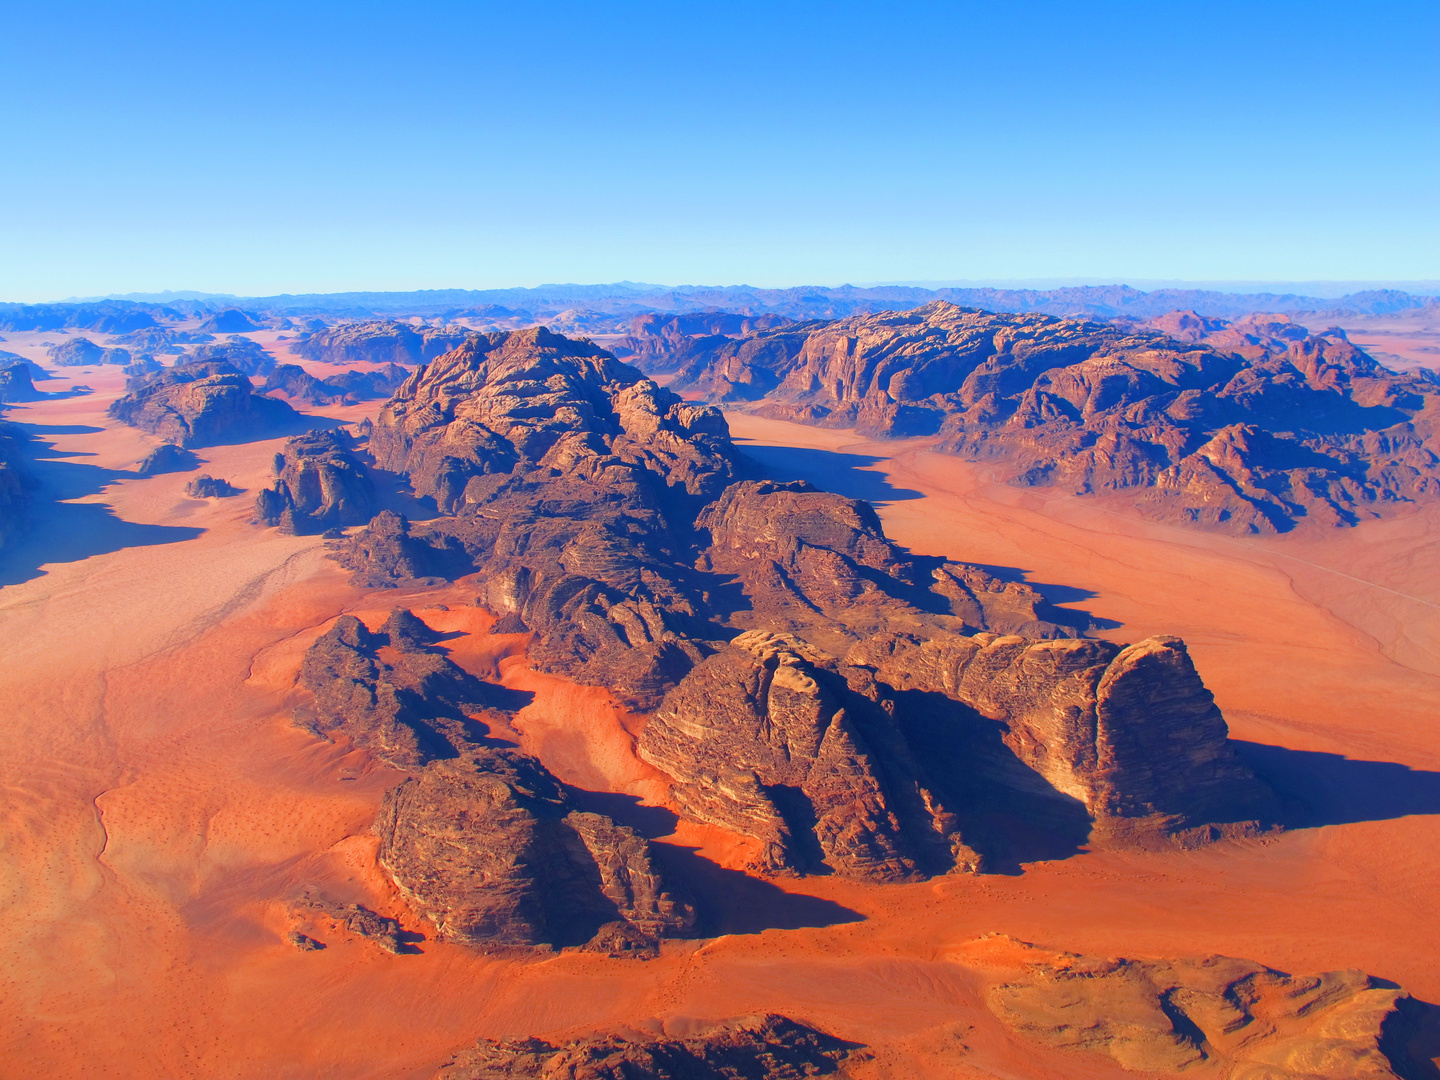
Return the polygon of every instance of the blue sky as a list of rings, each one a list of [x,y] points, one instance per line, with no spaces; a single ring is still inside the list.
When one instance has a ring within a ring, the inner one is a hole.
[[[0,300],[176,288],[239,293],[528,285],[551,281],[787,284],[964,279],[1440,279],[1440,2],[1279,2],[706,3],[80,3],[10,0],[0,41]]]

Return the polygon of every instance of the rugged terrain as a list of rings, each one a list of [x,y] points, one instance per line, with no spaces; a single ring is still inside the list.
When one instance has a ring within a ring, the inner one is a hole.
[[[111,404],[108,416],[182,447],[206,446],[228,442],[250,441],[298,424],[299,416],[286,402],[257,393],[251,381],[238,370],[223,362],[208,361],[185,364],[140,378],[140,384]]]
[[[1283,316],[1252,316],[1231,324],[1183,312],[1131,327],[1038,315],[996,314],[937,302],[914,311],[790,325],[691,350],[673,385],[718,402],[749,402],[760,415],[836,427],[884,437],[935,436],[942,450],[991,465],[1013,482],[1083,494],[1126,492],[1149,517],[1248,534],[1284,532],[1302,521],[1349,525],[1403,503],[1425,502],[1440,496],[1440,383],[1421,375],[1392,373],[1350,343],[1341,330],[1312,335]]]
[[[459,345],[470,331],[459,325],[445,327],[415,326],[402,322],[378,320],[343,324],[311,332],[294,346],[295,355],[307,360],[333,364],[349,364],[359,362],[391,363],[409,365],[423,363]]]

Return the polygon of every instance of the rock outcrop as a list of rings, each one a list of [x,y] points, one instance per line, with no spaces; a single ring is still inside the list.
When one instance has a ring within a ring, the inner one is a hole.
[[[858,1048],[778,1014],[760,1014],[694,1026],[683,1035],[627,1030],[600,1032],[560,1043],[533,1038],[520,1040],[482,1040],[475,1046],[459,1052],[440,1069],[433,1080],[665,1080],[799,1080],[806,1077],[840,1075],[844,1061]]]
[[[314,709],[296,714],[301,725],[325,737],[346,737],[396,768],[414,768],[440,758],[452,757],[482,742],[485,736],[484,723],[473,718],[483,716],[504,693],[467,674],[432,644],[428,628],[405,609],[396,609],[380,632],[372,633],[355,616],[343,616],[307,650],[300,673],[301,683],[315,695]]]
[[[241,490],[235,487],[225,480],[212,477],[207,474],[201,474],[187,483],[185,490],[186,494],[194,498],[224,498],[240,494]]]
[[[1033,590],[958,563],[912,557],[886,539],[870,506],[795,483],[748,480],[719,416],[679,401],[592,345],[533,330],[480,336],[416,373],[382,411],[370,441],[380,465],[405,474],[451,516],[415,527],[392,515],[336,545],[335,555],[368,587],[475,569],[483,583],[478,601],[502,617],[509,631],[533,631],[529,657],[545,669],[609,688],[652,716],[639,741],[639,754],[675,779],[674,801],[685,815],[754,838],[756,867],[770,872],[834,872],[882,881],[1042,856],[1012,835],[1007,819],[1056,836],[1055,852],[1087,843],[1122,846],[1193,842],[1263,828],[1277,817],[1273,794],[1232,753],[1224,723],[1177,639],[1158,639],[1130,648],[1081,640]]]
[[[27,434],[17,425],[0,419],[0,551],[12,544],[26,529],[33,490],[36,483],[30,464]]]
[[[229,308],[212,314],[203,320],[199,328],[199,332],[237,334],[263,329],[262,325],[257,321],[258,317],[239,309]]]
[[[171,368],[147,378],[144,384],[112,403],[107,415],[186,448],[248,441],[272,435],[286,427],[298,425],[299,415],[285,402],[258,395],[248,377],[224,363],[194,363]]]
[[[345,324],[316,330],[294,346],[292,351],[306,360],[334,364],[367,362],[415,365],[432,359],[459,346],[472,332],[462,326],[414,326],[408,323],[387,321],[371,321]]]
[[[433,763],[387,793],[375,826],[381,840],[379,861],[414,908],[435,925],[441,938],[483,948],[584,945],[600,935],[606,950],[616,937],[611,924],[622,923],[630,930],[628,953],[650,952],[661,937],[684,936],[695,928],[694,906],[665,885],[645,838],[602,815],[574,811],[556,781],[534,759],[509,750],[476,748],[457,760]]]
[[[275,357],[252,339],[236,336],[222,342],[198,345],[185,364],[224,363],[249,376],[256,377],[268,375],[276,369]]]
[[[47,395],[34,387],[30,366],[22,361],[10,363],[6,366],[0,366],[0,404],[33,402],[44,399]]]
[[[1283,531],[1302,519],[1347,525],[1397,502],[1434,499],[1440,492],[1440,385],[1419,376],[1390,373],[1334,330],[1313,337],[1282,317],[1253,316],[1231,325],[1185,313],[1147,325],[1119,326],[1039,315],[995,314],[938,302],[913,310],[786,326],[700,349],[681,367],[674,386],[698,390],[713,401],[748,402],[765,416],[857,430],[871,436],[939,435],[939,449],[993,465],[1015,484],[1059,486],[1079,494],[1133,492],[1142,511],[1157,519],[1250,534]]]
[[[287,440],[283,451],[275,456],[276,485],[262,490],[256,499],[256,517],[262,524],[280,527],[282,531],[299,535],[323,532],[329,529],[368,522],[376,511],[376,491],[369,468],[354,450],[350,438],[340,430],[313,431]]]
[[[1088,957],[1036,948],[1004,937],[981,939],[957,950],[954,959],[1014,971],[1008,980],[987,990],[986,1005],[1016,1034],[1064,1049],[1106,1055],[1128,1071],[1232,1080],[1380,1080],[1410,1075],[1405,1048],[1416,1008],[1404,991],[1355,970],[1288,976],[1247,960],[1216,956],[1190,960],[1143,960]]]
[[[263,392],[280,390],[293,400],[300,400],[319,405],[341,402],[348,403],[387,397],[410,376],[409,371],[393,363],[373,371],[366,372],[350,371],[320,379],[294,364],[279,365],[273,370],[262,388]]]
[[[148,476],[174,472],[190,471],[198,466],[199,460],[194,453],[172,443],[167,443],[153,449],[139,464],[137,471],[141,476]]]
[[[128,350],[121,348],[105,348],[84,337],[75,337],[50,348],[47,353],[57,366],[72,367],[112,364],[127,365],[131,362],[131,355]]]
[[[660,374],[678,370],[694,357],[722,345],[728,340],[787,325],[792,321],[782,316],[770,314],[753,316],[729,312],[701,312],[670,315],[655,313],[638,316],[629,321],[627,334],[612,348],[616,355],[625,358],[647,373]]]

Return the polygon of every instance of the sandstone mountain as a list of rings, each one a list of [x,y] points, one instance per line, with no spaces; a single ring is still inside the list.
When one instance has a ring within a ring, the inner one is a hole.
[[[34,387],[30,366],[23,361],[16,361],[0,367],[0,404],[32,402],[44,399],[47,395]]]
[[[335,364],[369,362],[414,365],[430,360],[458,346],[471,331],[462,326],[414,326],[408,323],[379,320],[359,323],[346,323],[313,332],[295,345],[292,350],[305,360]]]
[[[693,356],[722,345],[727,340],[746,336],[755,332],[788,325],[792,320],[773,314],[749,316],[731,312],[705,312],[671,315],[653,313],[635,317],[628,324],[626,336],[614,345],[612,351],[649,374],[667,373],[683,367]]]
[[[342,402],[347,403],[388,397],[409,377],[410,371],[390,362],[376,371],[364,372],[352,370],[320,380],[297,365],[283,364],[274,368],[262,388],[262,393],[279,390],[294,400],[320,405]]]
[[[200,462],[194,453],[172,443],[164,443],[154,449],[139,463],[137,472],[143,476],[194,470]]]
[[[1142,511],[1158,519],[1248,533],[1284,531],[1302,520],[1348,525],[1399,502],[1429,500],[1440,494],[1440,385],[1422,377],[1389,372],[1335,331],[1312,337],[1283,317],[1255,316],[1230,324],[1183,313],[1131,328],[1039,315],[997,314],[936,302],[910,312],[871,315],[764,330],[691,353],[673,384],[719,402],[745,403],[763,415],[825,426],[850,427],[877,437],[938,436],[938,449],[991,464],[1013,483],[1059,487],[1080,494],[1133,492]]]
[[[93,366],[105,364],[114,364],[125,365],[131,363],[131,355],[128,350],[121,348],[105,348],[84,337],[75,337],[50,348],[48,353],[53,363],[59,366]]]
[[[1020,819],[1067,851],[1084,842],[1122,846],[1196,842],[1263,827],[1280,814],[1273,793],[1236,758],[1220,715],[1178,639],[1158,638],[1127,648],[1080,639],[1031,589],[943,559],[913,557],[888,541],[869,505],[795,484],[752,480],[715,409],[686,403],[593,345],[534,330],[476,336],[411,376],[382,411],[369,441],[378,467],[406,474],[417,495],[432,497],[447,516],[415,527],[391,514],[337,545],[336,555],[367,587],[479,571],[480,603],[501,616],[504,629],[534,634],[527,654],[542,668],[610,688],[651,717],[639,741],[639,754],[671,776],[676,810],[754,839],[756,868],[768,872],[823,872],[886,880],[1035,858],[1035,846],[1005,823]]]
[[[1414,1033],[1416,1004],[1401,990],[1354,970],[1311,975],[1285,975],[1250,961],[1218,956],[1176,960],[1143,960],[1091,957],[1042,949],[998,935],[961,946],[952,958],[981,967],[1007,967],[1014,974],[985,993],[987,1005],[1014,1033],[1061,1048],[1107,1055],[1128,1071],[1232,1080],[1395,1080],[1410,1075],[1405,1044]]]
[[[299,416],[287,403],[256,393],[250,380],[242,373],[225,363],[206,362],[181,365],[142,379],[144,383],[110,405],[109,416],[186,448],[245,441],[261,438],[298,423]]]
[[[341,431],[316,431],[290,438],[274,461],[276,485],[262,490],[256,499],[256,517],[262,524],[279,526],[283,532],[302,535],[370,521],[376,510],[375,484],[366,463],[355,453],[351,438]]]
[[[252,339],[241,336],[234,336],[223,342],[198,345],[185,363],[224,363],[249,376],[266,376],[275,369],[276,363],[275,357]]]
[[[518,1040],[486,1040],[455,1055],[433,1078],[437,1080],[648,1080],[796,1080],[817,1076],[843,1076],[842,1065],[855,1047],[780,1015],[761,1014],[700,1025],[698,1030],[681,1036],[628,1030],[596,1033],[557,1044],[534,1038]]]
[[[228,308],[211,315],[204,319],[199,328],[199,332],[237,334],[262,329],[256,316],[236,308]]]

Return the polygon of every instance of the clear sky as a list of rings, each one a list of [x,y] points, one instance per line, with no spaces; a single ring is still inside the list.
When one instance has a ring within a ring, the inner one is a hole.
[[[1440,1],[1048,2],[625,2],[194,2],[6,0],[0,24],[0,300],[25,300],[170,288],[245,294],[616,281],[760,285],[958,279],[1440,279]]]

